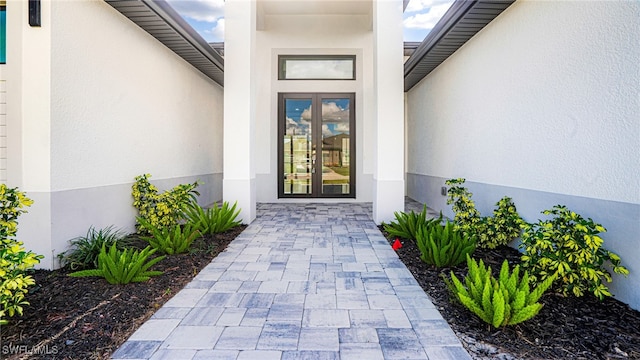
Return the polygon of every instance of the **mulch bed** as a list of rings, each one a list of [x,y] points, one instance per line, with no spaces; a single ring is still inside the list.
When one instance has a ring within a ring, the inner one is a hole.
[[[199,239],[194,242],[191,253],[168,256],[152,268],[164,272],[162,276],[152,277],[148,282],[123,285],[111,285],[101,278],[76,278],[67,276],[69,269],[50,271],[38,270],[33,273],[37,285],[30,288],[27,298],[31,305],[26,307],[23,316],[10,318],[10,324],[0,327],[0,359],[106,359],[143,323],[158,309],[182,288],[247,226],[240,226],[224,233]]]
[[[232,231],[209,238],[203,238],[195,245],[196,251],[190,254],[171,256],[156,265],[156,269],[164,271],[163,275],[142,283],[114,286],[99,278],[70,278],[68,269],[33,272],[37,285],[31,288],[27,300],[32,304],[25,309],[24,316],[11,318],[11,323],[0,328],[0,359],[106,359],[148,318],[187,283],[240,233],[245,227],[238,227]],[[398,254],[475,359],[640,359],[640,313],[613,298],[600,301],[591,295],[580,298],[559,296],[551,293],[545,294],[541,300],[545,307],[533,319],[515,326],[498,329],[491,328],[466,309],[450,301],[448,291],[441,277],[448,276],[451,269],[460,278],[466,274],[466,266],[462,265],[449,269],[437,269],[427,265],[419,259],[419,251],[413,242],[405,240]],[[482,258],[495,272],[506,258],[512,264],[518,263],[520,255],[516,250],[508,247],[501,247],[494,250],[476,250],[473,257]]]
[[[449,277],[451,269],[460,280],[467,274],[466,263],[447,269],[440,269],[427,265],[419,259],[420,252],[413,241],[403,241],[403,247],[397,250],[399,257],[418,281],[474,359],[640,359],[640,313],[611,297],[601,301],[591,294],[578,298],[572,296],[566,297],[549,292],[542,296],[543,309],[534,318],[514,326],[497,329],[491,327],[461,305],[451,302],[448,290],[441,276]],[[515,249],[505,246],[492,250],[478,249],[473,253],[473,258],[482,259],[496,274],[506,258],[512,266],[520,262],[520,253]]]

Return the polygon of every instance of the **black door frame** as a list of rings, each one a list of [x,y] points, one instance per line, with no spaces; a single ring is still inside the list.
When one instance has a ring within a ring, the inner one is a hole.
[[[278,93],[278,117],[277,121],[278,127],[278,156],[278,198],[356,198],[356,132],[355,109],[355,93],[314,93],[296,92],[294,93]],[[285,99],[311,99],[312,103],[312,142],[317,149],[320,149],[316,156],[315,171],[312,175],[312,187],[311,194],[285,194],[284,189],[285,184],[284,169],[284,139],[286,127],[285,114],[286,110],[285,105]],[[349,149],[350,153],[349,166],[349,194],[323,194],[322,191],[322,127],[322,108],[321,104],[324,99],[344,99],[349,98]]]

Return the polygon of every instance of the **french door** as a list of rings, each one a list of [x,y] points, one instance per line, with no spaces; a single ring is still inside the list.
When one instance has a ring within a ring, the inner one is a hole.
[[[280,198],[355,198],[355,97],[353,93],[280,93],[278,100],[278,159],[278,185]]]

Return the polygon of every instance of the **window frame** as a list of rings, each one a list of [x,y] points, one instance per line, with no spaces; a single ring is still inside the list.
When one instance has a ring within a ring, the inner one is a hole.
[[[278,55],[278,80],[288,80],[292,81],[305,80],[350,81],[356,80],[356,55]],[[323,61],[346,60],[350,60],[352,64],[352,68],[351,77],[339,78],[318,78],[314,77],[306,78],[287,78],[286,73],[286,63],[288,60],[307,61]]]
[[[0,11],[3,15],[4,20],[0,22],[0,34],[1,34],[3,38],[1,42],[1,47],[0,52],[4,55],[3,58],[0,58],[0,64],[6,64],[6,42],[7,38],[6,17],[6,0],[0,0]]]

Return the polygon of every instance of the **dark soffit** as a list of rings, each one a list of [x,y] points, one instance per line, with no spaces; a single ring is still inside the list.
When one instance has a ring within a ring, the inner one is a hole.
[[[456,0],[418,47],[404,65],[404,90],[408,91],[438,66],[501,13],[516,0]]]
[[[204,74],[220,85],[224,84],[224,60],[165,0],[103,0],[162,43]]]

